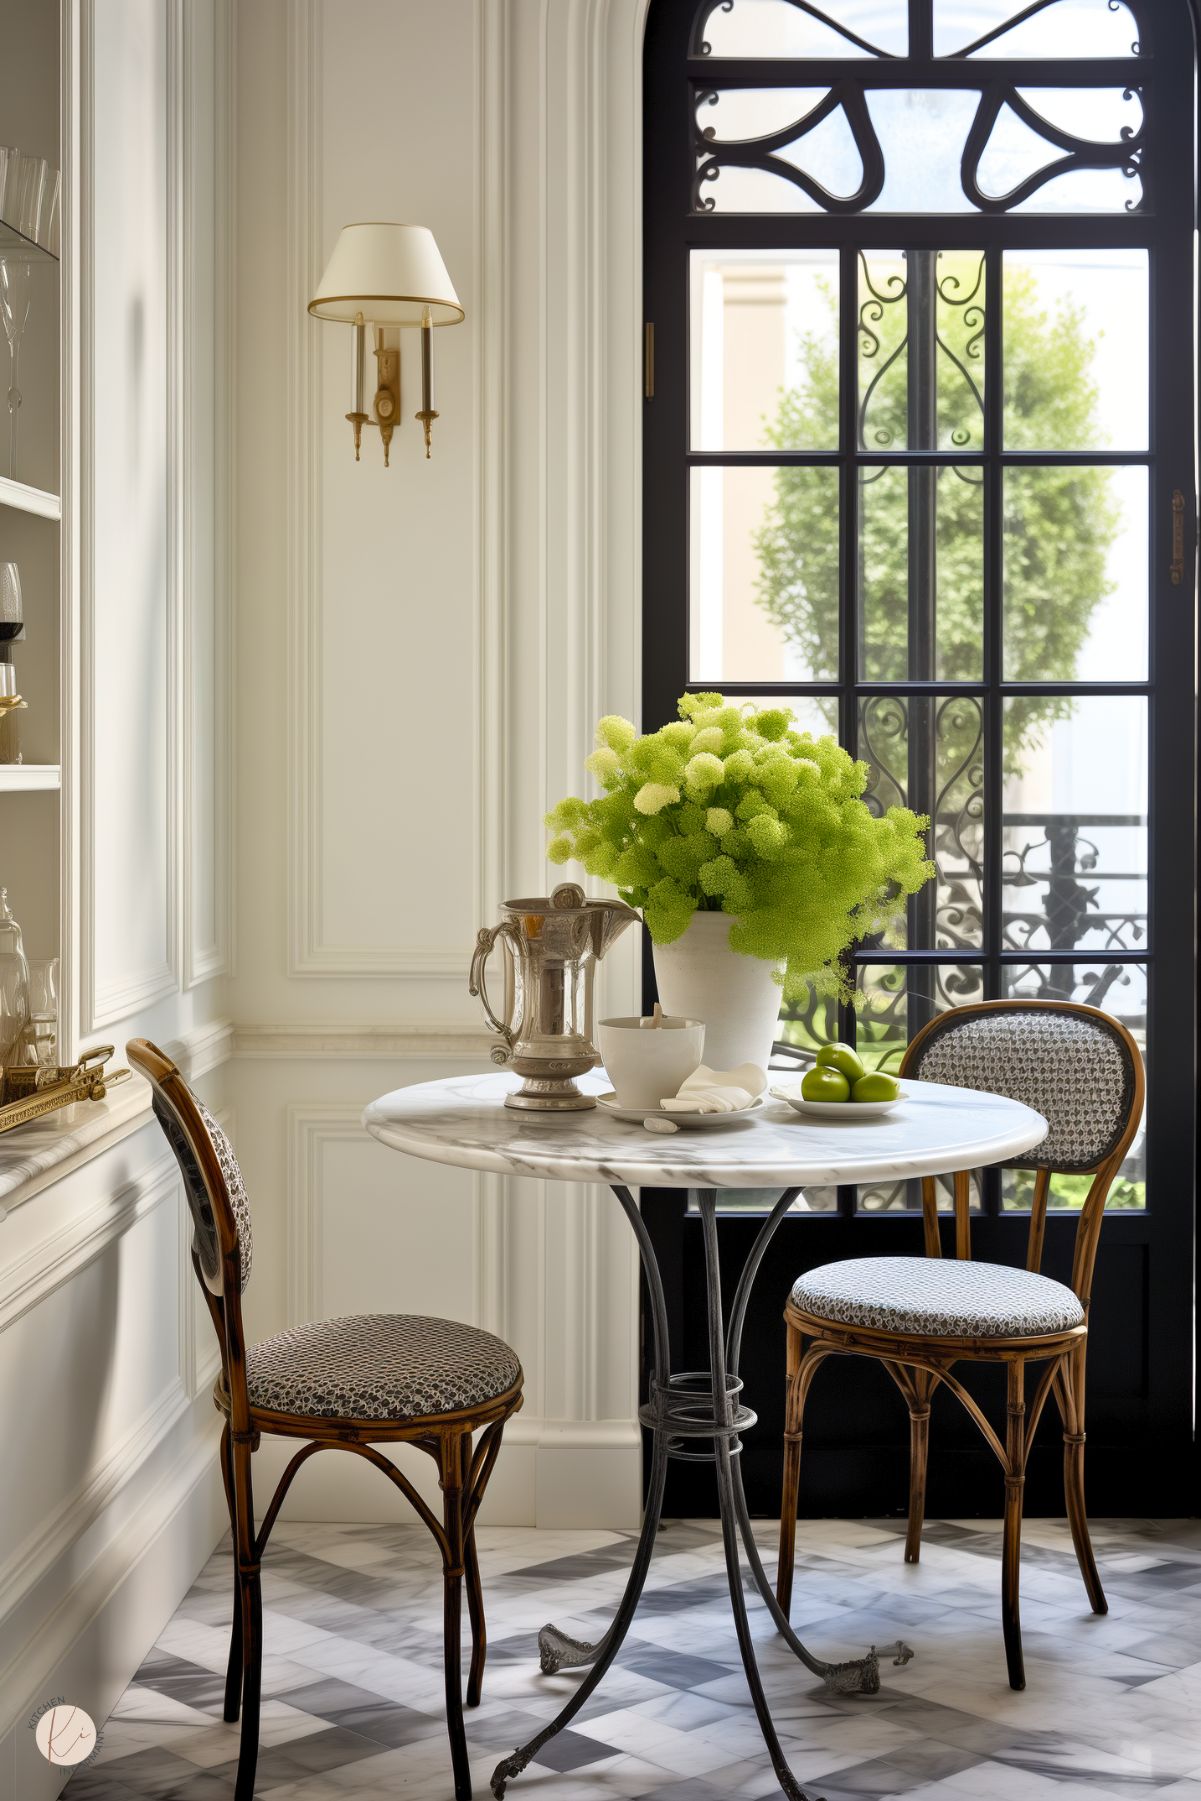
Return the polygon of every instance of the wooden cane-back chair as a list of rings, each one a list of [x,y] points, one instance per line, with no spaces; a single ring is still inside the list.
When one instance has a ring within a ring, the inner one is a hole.
[[[1019,1615],[1020,1535],[1025,1474],[1031,1444],[1046,1402],[1053,1396],[1063,1423],[1065,1501],[1075,1550],[1093,1612],[1108,1611],[1089,1538],[1084,1496],[1085,1364],[1093,1270],[1107,1195],[1139,1124],[1144,1096],[1143,1064],[1137,1045],[1123,1024],[1095,1008],[1059,1001],[1003,1000],[958,1007],[932,1019],[913,1039],[902,1063],[901,1076],[1000,1094],[1025,1102],[1049,1121],[1044,1141],[1010,1165],[1035,1172],[1025,1270],[971,1261],[970,1171],[956,1172],[953,1181],[955,1259],[942,1260],[936,1179],[922,1181],[925,1256],[851,1259],[811,1270],[794,1285],[787,1306],[785,1451],[777,1593],[786,1612],[791,1599],[804,1406],[815,1372],[828,1356],[842,1353],[875,1358],[887,1368],[907,1403],[910,1416],[910,1479],[905,1561],[918,1562],[924,1513],[931,1396],[941,1383],[960,1400],[1002,1465],[1005,1487],[1002,1575],[1002,1616],[1009,1681],[1014,1690],[1025,1686]],[[1077,1222],[1070,1287],[1040,1274],[1051,1176],[1058,1173],[1092,1176]],[[1007,1369],[1007,1419],[1003,1438],[952,1372],[961,1361],[1002,1361]],[[1026,1403],[1026,1365],[1045,1364]]]
[[[308,1458],[321,1450],[340,1449],[365,1458],[390,1478],[426,1525],[441,1554],[444,1578],[444,1662],[447,1718],[456,1801],[469,1801],[471,1786],[463,1719],[460,1634],[462,1581],[466,1574],[472,1650],[466,1703],[480,1701],[486,1642],[481,1584],[474,1529],[476,1515],[499,1450],[504,1424],[522,1405],[522,1371],[515,1353],[498,1338],[470,1326],[420,1316],[368,1315],[314,1322],[247,1346],[243,1332],[241,1296],[250,1274],[252,1251],[249,1205],[236,1158],[224,1132],[167,1057],[146,1039],[129,1042],[126,1055],[152,1086],[154,1112],[179,1162],[193,1226],[192,1259],[220,1344],[221,1371],[214,1388],[214,1402],[225,1419],[219,1454],[232,1529],[235,1575],[233,1623],[225,1689],[224,1719],[242,1721],[235,1801],[252,1801],[258,1749],[262,1648],[260,1563],[291,1481]],[[256,1530],[250,1464],[264,1432],[305,1441],[291,1459]],[[440,1520],[401,1471],[375,1447],[382,1442],[411,1443],[435,1459],[443,1501]]]

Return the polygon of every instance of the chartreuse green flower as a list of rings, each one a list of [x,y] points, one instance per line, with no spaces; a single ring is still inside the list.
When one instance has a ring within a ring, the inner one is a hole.
[[[625,901],[642,910],[653,941],[666,944],[682,935],[697,909],[728,914],[732,949],[784,965],[784,998],[798,1000],[810,983],[822,992],[848,994],[844,955],[856,940],[885,926],[895,914],[898,897],[917,892],[935,873],[923,839],[929,821],[900,806],[875,814],[863,799],[869,773],[833,740],[799,731],[788,708],[732,705],[716,692],[683,695],[678,719],[647,735],[616,714],[601,719],[587,766],[605,792],[591,801],[569,796],[547,815],[551,862],[579,861],[588,873],[615,883]]]

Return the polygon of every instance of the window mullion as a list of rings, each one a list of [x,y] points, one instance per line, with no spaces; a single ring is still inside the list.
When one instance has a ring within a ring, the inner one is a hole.
[[[908,60],[934,61],[933,0],[909,0],[909,33]]]
[[[839,740],[852,756],[858,756],[857,680],[859,669],[859,591],[858,320],[858,252],[846,245],[840,249],[839,314],[839,434],[840,456],[839,495],[840,541],[839,674]],[[839,1212],[845,1217],[855,1216],[857,1189],[845,1186],[838,1188]],[[844,1005],[840,1010],[840,1033],[844,1040],[854,1043],[854,1010]]]
[[[1000,690],[1003,650],[1003,543],[1004,471],[999,457],[1003,447],[1003,354],[1002,251],[996,243],[986,248],[985,325],[985,380],[983,438],[986,455],[984,505],[984,636],[983,655],[985,734],[983,869],[985,988],[986,998],[1000,998],[1002,976],[1000,954],[1003,942],[1003,807],[1004,703]],[[1000,1210],[1000,1179],[996,1169],[985,1170],[981,1190],[984,1212],[996,1215]]]

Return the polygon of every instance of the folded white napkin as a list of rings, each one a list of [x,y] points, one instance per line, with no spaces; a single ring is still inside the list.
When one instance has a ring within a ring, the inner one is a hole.
[[[666,1112],[694,1113],[731,1112],[747,1109],[765,1089],[767,1082],[766,1071],[749,1063],[728,1071],[716,1071],[702,1064],[684,1081],[676,1096],[662,1099],[659,1105]]]

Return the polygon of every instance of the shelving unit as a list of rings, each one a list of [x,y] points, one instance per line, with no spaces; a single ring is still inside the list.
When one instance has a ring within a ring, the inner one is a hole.
[[[21,924],[27,955],[50,956],[64,953],[60,875],[63,807],[63,714],[60,423],[61,349],[59,262],[44,241],[35,242],[16,228],[12,187],[0,202],[0,257],[29,268],[29,314],[20,342],[17,384],[21,394],[15,459],[11,457],[10,424],[6,395],[12,381],[7,341],[0,332],[0,561],[15,561],[21,574],[24,634],[6,644],[27,709],[19,715],[22,763],[0,764],[0,881]],[[26,0],[0,0],[0,25],[7,51],[0,68],[0,142],[59,169],[62,165],[60,101],[60,9],[57,5],[29,6]]]
[[[0,765],[0,792],[57,792],[61,785],[61,772],[58,764],[21,763],[13,765]]]
[[[56,521],[61,520],[61,503],[59,495],[48,490],[31,486],[7,477],[0,476],[0,507],[7,507],[31,515]]]

